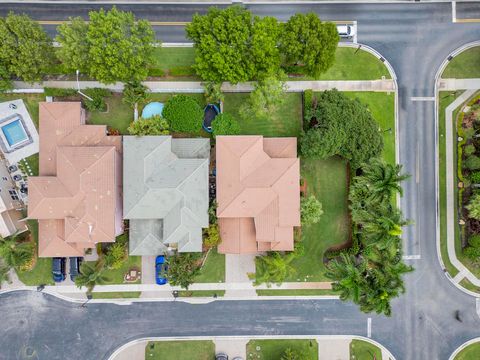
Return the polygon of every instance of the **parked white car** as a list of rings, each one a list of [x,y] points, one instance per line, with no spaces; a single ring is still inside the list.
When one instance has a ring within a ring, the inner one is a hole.
[[[337,25],[337,30],[341,38],[352,38],[355,34],[355,29],[353,25],[341,24],[342,25]]]

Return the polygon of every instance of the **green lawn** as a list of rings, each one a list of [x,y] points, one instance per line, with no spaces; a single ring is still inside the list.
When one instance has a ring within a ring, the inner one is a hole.
[[[373,55],[363,50],[347,47],[338,47],[336,53],[336,60],[334,64],[326,73],[322,74],[319,80],[368,80],[381,79],[383,75],[387,79],[391,78],[384,64]],[[186,80],[199,80],[191,67],[195,62],[194,48],[187,48],[179,47],[177,48],[156,48],[154,51],[154,64],[150,70],[150,76],[159,76],[165,80],[175,78]],[[309,79],[308,77],[300,77],[299,79],[304,80]]]
[[[314,194],[322,204],[324,213],[317,224],[302,227],[302,239],[305,249],[304,255],[294,260],[292,264],[297,271],[285,281],[328,281],[324,274],[325,268],[323,261],[323,255],[327,249],[334,245],[341,244],[348,239],[349,228],[347,194],[347,171],[345,161],[336,156],[325,160],[307,159],[301,159],[301,176],[307,183],[307,195]]]
[[[373,55],[363,50],[356,51],[358,50],[356,48],[344,47],[338,47],[336,53],[336,59],[334,65],[323,74],[316,80],[372,80],[381,79],[383,75],[386,79],[390,79],[391,77],[387,69],[383,63]],[[306,77],[298,79],[300,80],[304,80],[308,78]]]
[[[360,340],[353,340],[350,344],[350,360],[371,360],[375,359],[378,360],[382,360],[382,356],[381,351],[378,347],[371,343],[366,341]]]
[[[300,93],[285,93],[285,101],[280,105],[275,113],[270,115],[272,119],[260,121],[256,120],[246,121],[241,119],[239,115],[239,108],[248,98],[250,94],[244,93],[225,93],[224,111],[234,116],[239,122],[242,135],[250,135],[279,136],[292,136],[299,137],[301,129],[302,98]]]
[[[121,101],[122,97],[120,94],[115,94],[105,99],[108,106],[107,112],[93,111],[94,112],[88,111],[87,122],[88,124],[105,125],[117,130],[122,134],[126,134],[128,127],[133,120],[133,109]]]
[[[191,360],[193,359],[198,360],[212,360],[215,356],[215,344],[211,341],[158,341],[156,342],[148,342],[148,343],[145,349],[145,360]]]
[[[480,78],[480,47],[474,47],[465,51],[453,58],[445,69],[442,75],[442,78]]]
[[[252,340],[247,343],[247,359],[280,360],[287,347],[304,355],[302,359],[314,360],[318,359],[318,344],[316,340],[300,339],[276,339],[272,340]]]
[[[439,171],[440,211],[440,246],[442,259],[449,274],[453,277],[459,272],[451,263],[448,256],[447,245],[446,222],[446,157],[445,150],[446,152],[445,123],[445,109],[463,92],[456,92],[453,96],[451,92],[439,92],[439,112],[438,116],[439,122]]]
[[[479,342],[471,344],[458,353],[454,360],[476,360],[480,359],[480,342]]]
[[[52,285],[54,284],[52,277],[52,258],[37,258],[35,265],[33,269],[29,271],[16,271],[19,278],[25,285],[30,286],[35,286],[43,284]],[[35,249],[39,250],[38,249],[38,222],[35,220],[28,220],[28,226],[31,232],[31,236],[32,236],[35,243]]]
[[[378,122],[380,130],[382,132],[384,140],[384,151],[383,156],[386,161],[390,163],[395,163],[395,97],[394,93],[374,92],[344,92],[345,95],[351,98],[357,98],[369,108],[374,119]]]
[[[199,275],[195,278],[195,282],[202,283],[206,283],[225,282],[225,255],[218,253],[216,247],[209,252],[204,265],[201,270]]]
[[[107,299],[126,298],[126,299],[133,298],[139,298],[141,294],[141,292],[93,292],[92,295],[93,299]]]
[[[159,76],[164,77],[167,79],[173,77],[178,77],[182,78],[185,77],[189,79],[198,79],[192,67],[195,61],[194,52],[193,47],[171,47],[165,48],[159,47],[154,49],[154,64],[149,72],[151,76]]]
[[[127,260],[120,269],[115,270],[113,269],[107,269],[104,271],[104,275],[107,280],[104,284],[103,282],[102,285],[115,284],[124,284],[124,276],[130,269],[135,268],[141,271],[141,256],[129,256]],[[94,266],[95,262],[89,262]],[[137,282],[137,284],[141,282],[139,279]]]
[[[336,295],[339,293],[332,290],[322,289],[315,290],[311,289],[306,289],[290,290],[292,289],[284,290],[283,289],[277,290],[272,289],[268,290],[256,290],[257,295],[262,296],[313,296]]]

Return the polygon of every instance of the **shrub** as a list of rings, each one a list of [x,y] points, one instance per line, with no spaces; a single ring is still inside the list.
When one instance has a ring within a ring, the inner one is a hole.
[[[480,194],[474,194],[470,199],[469,203],[464,207],[468,210],[469,216],[469,217],[475,219],[480,220]]]
[[[476,170],[480,169],[480,158],[474,155],[471,155],[465,160],[464,165],[467,169],[472,170]]]
[[[323,214],[322,205],[316,198],[314,195],[312,195],[306,198],[304,197],[301,198],[301,225],[309,225],[314,224],[320,221],[321,215]]]
[[[175,95],[167,101],[163,110],[162,115],[168,122],[172,131],[176,132],[197,133],[202,126],[203,114],[203,110],[194,98],[180,94],[182,95]]]
[[[480,171],[476,171],[472,173],[470,177],[471,182],[475,184],[480,184]]]
[[[480,235],[477,234],[472,236],[468,239],[468,244],[469,244],[463,251],[464,255],[468,257],[469,259],[473,260],[477,260],[480,256]]]
[[[120,269],[126,260],[127,258],[127,249],[125,244],[120,242],[116,242],[109,247],[104,257],[105,262],[105,266],[110,269]]]
[[[476,150],[474,145],[473,144],[469,144],[469,145],[464,146],[464,153],[466,156],[470,156],[474,154]]]
[[[44,90],[44,95],[46,96],[59,97],[63,97],[74,96],[78,94],[78,90],[71,88],[57,88],[45,87]]]
[[[182,76],[195,76],[195,72],[193,68],[190,66],[175,66],[170,69],[169,72],[171,76],[181,77]]]
[[[216,116],[212,123],[212,128],[213,136],[215,137],[219,135],[236,135],[240,134],[240,126],[236,120],[229,113],[223,113]]]
[[[168,282],[174,286],[180,286],[188,290],[189,285],[190,285],[194,282],[195,276],[199,273],[200,269],[200,254],[196,253],[180,253],[168,258],[167,261],[169,268],[167,275]]]
[[[127,130],[129,134],[138,136],[155,135],[169,135],[169,126],[167,121],[159,116],[160,115],[156,115],[148,119],[140,118],[136,121],[132,122],[129,126]]]
[[[209,228],[205,229],[204,232],[205,237],[204,240],[204,245],[209,248],[217,246],[220,242],[221,241],[219,231],[218,225],[210,225]]]
[[[87,88],[83,92],[93,100],[86,99],[88,98],[83,98],[83,102],[86,108],[91,111],[105,111],[106,109],[105,97],[110,96],[111,92],[107,89],[99,88]]]
[[[306,122],[310,121],[312,115],[313,105],[313,96],[314,98],[313,90],[309,89],[304,91],[303,97],[304,113],[304,118]]]
[[[149,68],[148,71],[148,76],[153,77],[163,77],[165,76],[165,72],[162,69],[158,68]]]

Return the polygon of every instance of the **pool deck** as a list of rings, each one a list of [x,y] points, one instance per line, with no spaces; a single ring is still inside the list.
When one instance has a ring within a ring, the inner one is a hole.
[[[0,120],[17,114],[21,116],[23,120],[22,126],[23,125],[27,133],[31,138],[32,142],[25,145],[8,153],[4,153],[5,158],[9,164],[14,164],[19,162],[20,160],[39,152],[39,137],[38,132],[22,100],[20,99],[0,103]],[[11,109],[10,104],[16,105],[16,109]]]

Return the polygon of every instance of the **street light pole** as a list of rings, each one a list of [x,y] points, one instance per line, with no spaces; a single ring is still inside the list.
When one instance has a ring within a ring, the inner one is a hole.
[[[93,99],[82,92],[81,92],[80,88],[79,79],[79,73],[80,73],[78,69],[76,71],[77,88],[77,92],[81,95],[88,99],[88,100],[93,101]]]

